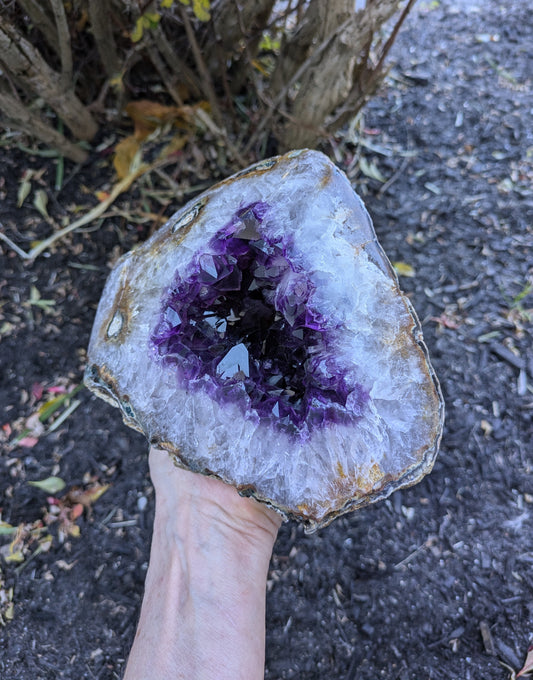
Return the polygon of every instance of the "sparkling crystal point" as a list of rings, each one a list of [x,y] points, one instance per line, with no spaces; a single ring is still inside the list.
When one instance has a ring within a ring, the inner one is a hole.
[[[442,433],[444,407],[438,384],[427,355],[418,320],[374,234],[369,215],[344,175],[321,153],[305,150],[264,161],[217,185],[179,211],[150,240],[122,258],[109,277],[99,305],[89,347],[86,384],[98,394],[121,408],[125,422],[171,453],[179,465],[217,477],[314,529],[343,513],[387,496],[395,489],[416,482],[431,469]]]

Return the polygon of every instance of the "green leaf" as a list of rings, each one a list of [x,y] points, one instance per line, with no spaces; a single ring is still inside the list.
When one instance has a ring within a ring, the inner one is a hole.
[[[0,521],[0,536],[3,535],[9,535],[17,532],[17,527],[15,527],[3,521]]]
[[[524,287],[521,292],[516,295],[513,299],[513,305],[519,305],[520,302],[531,293],[533,292],[533,285],[529,283],[527,283]]]
[[[161,7],[164,8],[169,8],[172,6],[173,2],[173,0],[161,0]]]
[[[150,28],[156,28],[159,23],[161,19],[161,15],[156,12],[146,12],[143,16],[145,20],[144,23],[145,27]]]
[[[39,420],[44,423],[47,419],[55,413],[64,402],[68,400],[81,390],[84,386],[83,384],[79,384],[74,389],[67,393],[52,398],[44,404],[38,409],[39,416]]]
[[[262,36],[259,46],[259,51],[268,51],[275,52],[279,51],[282,42],[278,39],[273,39],[271,35],[265,32]]]
[[[29,484],[38,488],[48,493],[54,494],[64,489],[66,485],[64,481],[58,477],[52,476],[40,481],[28,481]]]

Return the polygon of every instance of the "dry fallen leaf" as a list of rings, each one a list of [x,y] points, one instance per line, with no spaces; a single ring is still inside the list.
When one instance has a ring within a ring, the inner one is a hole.
[[[533,672],[533,644],[529,645],[525,663],[522,669],[518,672],[516,676],[517,678]]]
[[[415,276],[415,271],[413,267],[405,262],[398,261],[392,263],[397,275],[411,278]]]
[[[88,508],[106,492],[110,485],[108,484],[103,485],[96,483],[86,489],[73,488],[66,494],[65,499],[72,503],[78,504],[85,508]]]
[[[453,330],[459,329],[459,324],[454,320],[448,316],[444,312],[440,316],[436,317],[430,317],[430,320],[433,321],[443,328],[447,328]]]
[[[53,476],[52,476],[40,481],[28,481],[29,484],[38,488],[50,494],[55,494],[65,488],[65,483],[63,479]]]
[[[134,121],[134,136],[139,140],[144,139],[156,129],[165,125],[174,123],[179,119],[185,117],[182,107],[164,105],[150,100],[130,101],[125,108],[126,113]]]
[[[140,162],[140,140],[134,135],[122,139],[116,146],[113,160],[113,164],[116,172],[119,179],[122,179],[130,173],[135,164],[137,158]]]

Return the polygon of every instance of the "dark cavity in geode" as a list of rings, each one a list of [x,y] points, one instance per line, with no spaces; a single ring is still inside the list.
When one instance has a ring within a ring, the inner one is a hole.
[[[227,225],[218,231],[205,248],[194,256],[183,278],[178,273],[163,299],[160,319],[151,337],[152,347],[158,359],[174,365],[180,385],[193,389],[204,389],[219,402],[232,401],[239,404],[246,415],[268,421],[285,430],[299,433],[304,422],[309,430],[334,422],[349,423],[359,418],[369,395],[339,368],[331,351],[331,321],[327,329],[324,317],[309,304],[315,287],[302,269],[291,262],[286,243],[271,241],[258,230],[268,212],[268,204],[257,202],[241,208]]]

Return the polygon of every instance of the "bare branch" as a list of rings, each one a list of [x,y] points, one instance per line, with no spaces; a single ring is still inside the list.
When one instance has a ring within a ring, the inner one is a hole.
[[[333,30],[334,35],[321,57],[312,70],[308,69],[299,83],[299,89],[292,103],[291,112],[298,122],[297,126],[287,124],[283,137],[283,146],[298,148],[315,143],[320,134],[319,130],[330,116],[352,96],[359,108],[366,102],[367,93],[377,86],[383,69],[373,70],[370,64],[362,60],[361,51],[370,40],[374,41],[376,32],[398,9],[397,0],[385,0],[368,4],[364,10],[354,12],[351,0],[337,0],[320,6],[323,29]],[[329,84],[325,89],[324,83]]]
[[[42,3],[37,0],[18,0],[18,4],[22,7],[24,11],[30,18],[34,25],[43,35],[48,45],[57,53],[58,51],[58,41],[56,29],[53,22],[43,8]]]
[[[76,137],[80,139],[90,140],[97,133],[97,125],[87,109],[76,96],[72,90],[63,91],[60,75],[49,66],[38,51],[8,22],[0,14],[0,59],[12,76],[25,88],[43,98],[48,105],[58,114]]]
[[[309,56],[289,80],[271,103],[269,109],[266,113],[250,139],[245,151],[245,154],[254,146],[263,130],[269,125],[273,116],[291,89],[298,81],[317,61],[329,46],[339,32],[342,32],[352,22],[352,17],[349,17],[329,35],[323,41]]]
[[[147,52],[153,65],[159,74],[168,92],[179,106],[183,106],[183,102],[175,83],[160,54],[156,46],[153,42],[149,41],[146,45]]]
[[[197,41],[194,31],[187,13],[184,7],[180,5],[180,12],[185,29],[193,54],[194,58],[202,83],[202,89],[210,104],[212,116],[217,124],[220,125],[222,118],[218,105],[218,101],[211,78],[210,74],[207,68]]]
[[[86,151],[69,141],[60,133],[42,121],[40,117],[29,109],[22,103],[11,95],[6,92],[0,91],[0,109],[5,118],[3,122],[4,126],[21,130],[38,139],[50,147],[58,150],[60,154],[72,160],[77,163],[81,163],[86,160],[88,155]]]
[[[333,132],[340,128],[362,108],[386,75],[387,71],[384,66],[385,60],[405,19],[417,0],[408,0],[400,16],[383,47],[377,63],[374,67],[366,66],[368,59],[372,37],[370,36],[365,55],[361,61],[362,66],[360,75],[354,82],[351,92],[341,107],[335,111],[334,115],[328,123],[327,128],[329,132]]]
[[[188,89],[192,98],[197,99],[201,98],[201,85],[198,84],[198,80],[196,75],[189,67],[179,56],[169,42],[161,25],[154,30],[156,44],[168,67],[179,81],[184,83]]]
[[[89,0],[88,4],[89,18],[91,25],[93,35],[102,64],[108,77],[111,78],[121,72],[121,63],[117,51],[109,14],[109,3],[102,0]]]
[[[57,30],[59,51],[61,62],[61,75],[60,86],[63,92],[72,88],[73,82],[73,71],[72,54],[70,37],[70,33],[62,0],[50,0]]]

